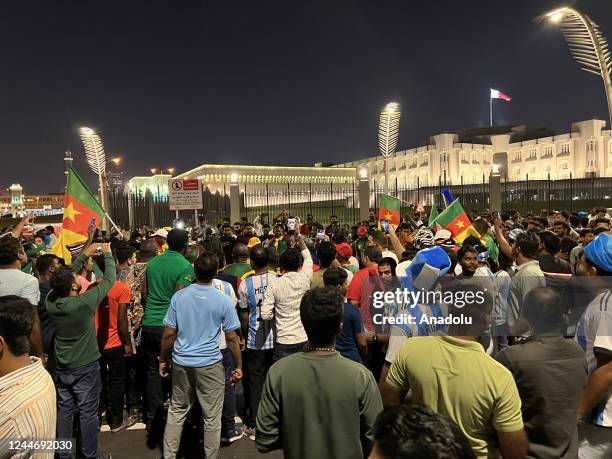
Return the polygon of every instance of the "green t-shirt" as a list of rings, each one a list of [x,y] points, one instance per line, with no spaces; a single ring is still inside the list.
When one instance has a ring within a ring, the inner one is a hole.
[[[176,285],[188,286],[193,282],[194,276],[194,271],[192,265],[186,260],[182,254],[171,250],[166,250],[163,254],[154,258],[148,263],[146,272],[147,286],[147,295],[143,322],[143,326],[159,327],[163,327],[163,320],[170,305],[170,301],[176,290]]]
[[[376,418],[383,409],[380,393],[372,374],[365,366],[343,357],[338,353],[320,356],[300,352],[282,359],[270,368],[264,386],[257,416],[257,447],[262,452],[282,447],[285,459],[311,459],[363,458],[362,444],[367,446],[372,440],[372,428]],[[318,422],[317,420],[335,420],[332,422]]]
[[[105,264],[105,271],[101,283],[82,294],[72,297],[72,296],[51,300],[53,292],[48,295],[45,302],[48,315],[55,328],[56,332],[54,347],[57,367],[64,369],[75,369],[100,359],[99,348],[95,331],[94,318],[96,310],[114,284],[116,279],[115,263],[112,254],[104,254]],[[81,263],[88,258],[83,256],[78,259]]]
[[[495,457],[499,455],[495,431],[512,432],[523,429],[521,402],[515,382],[510,371],[485,353],[483,347],[477,342],[446,336],[431,336],[429,337],[414,337],[406,340],[391,366],[387,380],[389,384],[403,390],[412,389],[412,402],[427,405],[435,411],[453,419],[464,433],[478,457]]]

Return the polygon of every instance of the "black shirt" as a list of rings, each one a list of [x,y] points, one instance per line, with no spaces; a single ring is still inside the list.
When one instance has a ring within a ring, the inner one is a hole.
[[[569,255],[572,249],[578,245],[578,243],[570,238],[566,237],[560,240],[560,249],[562,253]]]
[[[510,370],[515,380],[522,403],[522,415],[529,441],[529,456],[541,458],[576,458],[578,454],[578,439],[576,427],[576,412],[587,377],[587,365],[584,352],[575,341],[566,339],[558,335],[550,336],[529,337],[524,343],[514,345],[499,352],[495,358]]]
[[[236,239],[232,236],[222,236],[219,238],[225,257],[225,265],[229,265],[229,264],[233,263],[233,258],[232,254],[233,248],[236,243]]]

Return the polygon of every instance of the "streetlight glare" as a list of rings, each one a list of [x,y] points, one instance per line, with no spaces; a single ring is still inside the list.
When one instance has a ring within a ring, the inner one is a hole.
[[[118,167],[121,162],[122,158],[120,157],[114,157],[116,158],[112,158],[111,161]]]
[[[80,129],[80,133],[83,135],[89,136],[95,134],[95,131],[92,129],[88,127],[81,127]]]
[[[158,171],[157,170],[156,168],[151,168],[150,170],[151,174],[155,175],[154,174]]]
[[[175,168],[168,168],[168,170],[169,174],[173,174],[175,170]]]
[[[399,107],[399,104],[394,102],[393,102],[386,104],[384,111],[389,113],[393,113],[397,111]]]

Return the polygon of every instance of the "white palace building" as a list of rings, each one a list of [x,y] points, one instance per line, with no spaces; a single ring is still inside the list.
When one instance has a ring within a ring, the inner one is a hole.
[[[612,144],[611,129],[605,129],[606,121],[593,119],[573,123],[570,132],[557,135],[543,129],[530,131],[523,125],[468,129],[451,133],[443,133],[432,136],[426,144],[412,149],[398,151],[389,158],[389,184],[391,189],[397,183],[398,189],[437,185],[440,179],[450,185],[480,183],[487,181],[494,164],[499,167],[501,175],[510,181],[547,179],[549,175],[551,179],[575,178],[612,176]],[[355,168],[362,178],[368,175],[371,187],[381,188],[385,183],[384,161],[381,155],[333,166],[340,168],[346,167]]]

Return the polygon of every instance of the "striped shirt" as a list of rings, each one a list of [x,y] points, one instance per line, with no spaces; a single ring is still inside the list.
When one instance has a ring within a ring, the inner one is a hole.
[[[270,282],[279,276],[273,272],[267,272],[259,275],[254,274],[244,279],[240,285],[238,295],[240,309],[247,311],[249,315],[248,324],[247,348],[259,350],[268,349],[272,349],[274,345],[273,320],[261,320],[261,309],[266,291]]]
[[[612,290],[606,290],[592,300],[578,324],[576,334],[576,338],[581,347],[585,350],[589,372],[591,375],[597,368],[597,364],[593,349],[597,348],[602,352],[609,355],[612,354]],[[612,394],[609,393],[594,409],[593,420],[596,425],[608,427],[612,427]]]
[[[229,296],[234,305],[238,302],[232,286],[230,283],[223,280],[217,279],[213,279],[212,284],[213,287],[222,292],[226,295]],[[222,350],[227,349],[227,345],[225,335],[225,333],[221,329],[220,348]]]
[[[37,357],[30,357],[32,363],[0,378],[0,458],[24,458],[29,457],[53,459],[53,453],[32,454],[28,451],[13,456],[9,448],[9,440],[46,440],[55,438],[56,420],[56,397],[55,388],[51,377]]]

